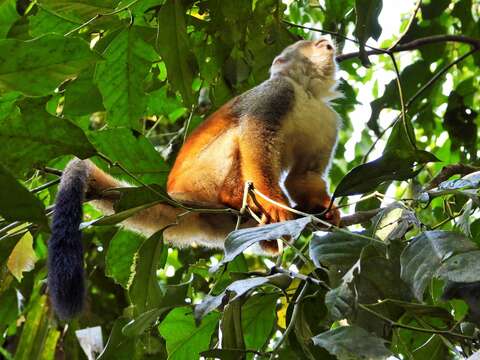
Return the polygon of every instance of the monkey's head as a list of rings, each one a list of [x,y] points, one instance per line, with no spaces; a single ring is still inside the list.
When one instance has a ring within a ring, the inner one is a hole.
[[[287,76],[304,86],[307,90],[320,97],[332,97],[336,82],[336,74],[337,66],[335,60],[335,48],[333,44],[329,39],[323,37],[317,40],[301,40],[285,48],[274,60],[270,69],[270,73],[271,77],[280,76]]]

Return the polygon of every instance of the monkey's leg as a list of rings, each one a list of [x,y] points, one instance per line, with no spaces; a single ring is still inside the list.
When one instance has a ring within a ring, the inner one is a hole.
[[[312,171],[300,171],[293,169],[287,177],[285,183],[285,185],[290,196],[297,204],[300,210],[311,213],[319,213],[329,208],[331,201],[331,199],[326,189],[326,182],[318,172]],[[337,208],[333,204],[329,211],[323,216],[326,220],[336,225],[340,224],[340,214]]]
[[[278,149],[279,145],[277,142],[275,131],[267,129],[265,125],[259,120],[248,118],[243,120],[241,127],[239,143],[241,168],[243,181],[251,181],[254,187],[271,199],[282,204],[288,205],[288,202],[279,185],[280,179],[280,153]],[[263,213],[262,222],[266,223],[283,221],[295,218],[293,214],[287,210],[279,207],[257,195],[256,199],[260,207],[260,211]],[[255,204],[251,203],[249,205],[256,209]],[[238,186],[243,186],[243,184],[238,184]]]
[[[222,248],[224,239],[234,227],[235,222],[231,215],[225,214],[204,214],[192,212],[189,213],[180,208],[176,208],[168,204],[161,203],[142,210],[120,223],[128,229],[138,232],[148,237],[158,231],[164,229],[164,239],[177,246],[186,246],[195,243],[210,247]],[[97,167],[91,161],[74,159],[67,167],[64,174],[64,178],[68,178],[82,170],[87,172],[85,195],[85,201],[91,201],[94,206],[105,214],[110,215],[114,213],[114,204],[119,198],[113,189],[131,186],[114,178]]]

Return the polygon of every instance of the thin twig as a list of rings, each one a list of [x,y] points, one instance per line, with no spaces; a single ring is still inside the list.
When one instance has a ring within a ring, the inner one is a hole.
[[[252,192],[261,197],[265,200],[279,207],[298,215],[310,217],[314,221],[326,227],[325,231],[326,230],[334,231],[346,234],[347,235],[363,238],[370,241],[379,243],[384,244],[384,242],[375,238],[367,236],[362,234],[354,233],[348,230],[341,228],[330,223],[311,214],[300,211],[292,208],[288,206],[275,201],[271,199],[256,189],[252,187]]]
[[[396,61],[394,53],[390,53],[389,56],[391,58],[396,76],[396,80],[397,88],[399,95],[400,102],[401,108],[401,115],[402,121],[407,138],[411,146],[415,149],[416,147],[415,139],[411,139],[406,116],[406,109],[404,101],[403,93],[403,89],[401,83],[400,73],[398,65]]]
[[[341,218],[340,225],[342,227],[347,227],[355,224],[359,224],[364,223],[368,221],[378,214],[383,209],[381,208],[377,208],[379,209],[375,209],[364,211],[359,211],[351,215],[345,216]]]
[[[421,0],[418,0],[411,15],[408,23],[404,31],[398,38],[394,43],[388,50],[390,51],[402,42],[403,39],[409,31],[413,24],[417,14],[422,2]]]
[[[471,173],[475,172],[480,171],[480,168],[464,164],[458,163],[460,164],[454,164],[448,165],[443,167],[439,173],[429,182],[425,188],[425,190],[430,190],[435,188],[444,181],[448,180],[451,176],[456,175],[460,175],[464,176]]]
[[[78,31],[92,23],[102,17],[115,15],[116,14],[126,10],[129,10],[130,7],[139,1],[140,0],[134,0],[122,8],[120,8],[108,13],[102,13],[104,14],[99,13],[94,16],[90,19],[88,20],[84,23],[64,34],[65,38],[66,37]]]
[[[441,330],[421,328],[413,326],[403,324],[396,322],[385,316],[371,309],[367,306],[363,304],[358,304],[358,307],[368,312],[378,318],[384,321],[392,327],[401,328],[410,330],[418,332],[428,333],[441,335],[448,336],[458,337],[459,338],[472,340],[476,339],[475,337],[452,332],[448,330]]]
[[[60,178],[57,178],[39,186],[30,190],[31,193],[36,193],[48,188],[59,183],[60,182]]]
[[[415,50],[421,47],[432,44],[450,42],[463,43],[471,45],[476,50],[480,49],[480,39],[470,37],[462,35],[438,35],[430,36],[413,40],[411,42],[400,44],[395,47],[391,49],[373,49],[366,51],[366,55],[374,55],[403,52],[406,51]],[[358,52],[353,52],[351,53],[341,54],[336,57],[336,62],[341,62],[350,59],[359,57],[360,53]]]
[[[63,172],[60,170],[54,168],[48,167],[40,167],[42,168],[38,168],[38,170],[43,172],[46,173],[59,176],[62,176]]]
[[[419,98],[419,96],[433,84],[451,68],[458,64],[466,58],[473,54],[480,49],[480,48],[474,48],[469,51],[456,59],[452,62],[444,67],[435,74],[420,88],[409,99],[405,104],[405,109],[407,113],[412,103]],[[381,132],[376,139],[364,156],[362,160],[362,164],[366,162],[370,154],[387,131],[393,127],[400,118],[401,115],[399,115],[383,130]]]
[[[296,300],[289,323],[286,329],[278,341],[275,345],[272,351],[269,359],[272,360],[274,359],[282,344],[288,336],[292,330],[294,325],[300,308],[300,304],[304,297],[308,288],[308,282],[305,282],[302,289],[299,294]]]

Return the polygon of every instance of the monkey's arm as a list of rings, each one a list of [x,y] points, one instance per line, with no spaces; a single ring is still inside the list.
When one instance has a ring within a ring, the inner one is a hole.
[[[260,120],[248,116],[243,118],[240,127],[239,143],[240,157],[240,164],[243,181],[251,181],[254,187],[271,199],[288,206],[288,202],[279,185],[281,168],[280,161],[280,155],[278,139],[275,129],[269,129],[267,125]],[[263,213],[262,222],[275,222],[288,220],[294,217],[292,213],[273,204],[262,198],[257,195],[256,199],[261,209],[257,209],[255,204],[249,203],[253,208],[259,210]]]

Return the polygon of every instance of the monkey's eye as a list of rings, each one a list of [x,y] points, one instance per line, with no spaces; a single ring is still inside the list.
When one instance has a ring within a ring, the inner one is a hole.
[[[333,50],[333,47],[329,44],[327,44],[326,47],[328,50]]]

